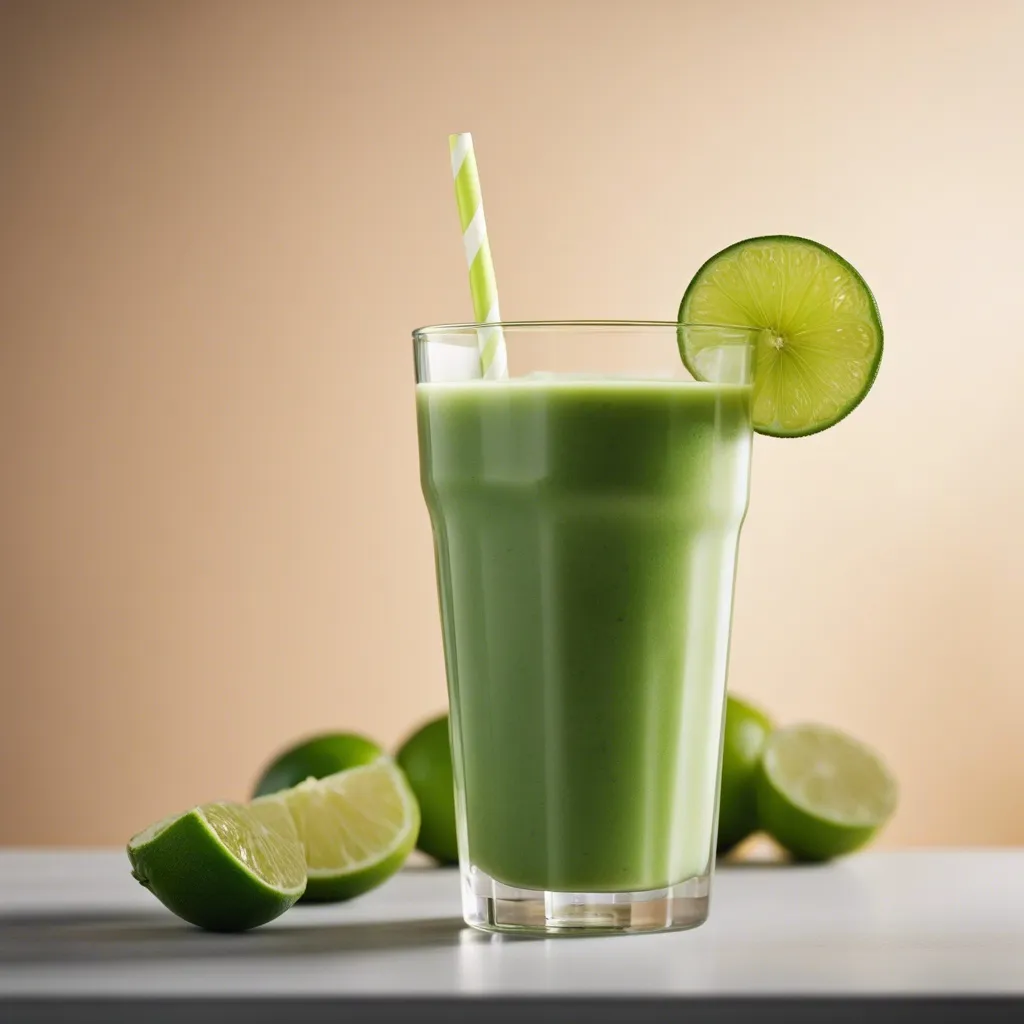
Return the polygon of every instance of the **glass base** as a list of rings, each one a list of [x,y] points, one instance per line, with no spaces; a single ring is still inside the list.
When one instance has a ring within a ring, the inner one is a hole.
[[[602,893],[557,892],[513,887],[497,881],[478,869],[472,867],[462,873],[463,911],[466,924],[482,931],[531,935],[568,936],[635,934],[686,929],[698,926],[707,919],[710,899],[710,874],[705,874],[668,887],[645,891]]]

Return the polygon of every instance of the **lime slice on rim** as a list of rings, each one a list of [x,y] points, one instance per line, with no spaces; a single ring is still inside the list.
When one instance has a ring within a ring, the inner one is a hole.
[[[764,332],[757,344],[753,389],[753,423],[759,433],[782,437],[805,436],[825,429],[847,416],[865,397],[877,374],[883,347],[883,330],[874,297],[861,275],[842,257],[816,242],[793,236],[764,236],[741,241],[715,254],[700,268],[686,290],[679,309],[679,341],[684,364],[697,379],[703,379],[701,349],[714,343],[714,332],[685,329],[687,324],[715,324],[762,328]]]
[[[134,877],[174,913],[198,927],[214,931],[241,931],[261,925],[279,916],[299,899],[306,887],[306,869],[301,841],[287,810],[278,806],[248,807],[233,803],[211,803],[163,820],[135,835],[126,847]]]
[[[897,806],[897,783],[879,756],[865,745],[834,728],[811,724],[800,724],[776,730],[768,739],[763,752],[757,794],[758,819],[762,828],[798,859],[820,861],[847,854],[869,842],[889,819]]]
[[[305,848],[307,883],[305,901],[346,900],[372,889],[397,872],[415,845],[420,827],[420,812],[414,795],[401,769],[389,758],[383,756],[370,765],[355,767],[318,780],[310,778],[293,789],[258,799],[252,804],[279,803],[288,808]]]

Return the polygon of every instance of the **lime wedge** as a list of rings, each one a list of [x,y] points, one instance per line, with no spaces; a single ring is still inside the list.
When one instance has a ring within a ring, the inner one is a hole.
[[[833,728],[810,724],[800,724],[776,730],[768,739],[763,752],[757,794],[758,817],[761,827],[794,856],[802,860],[826,860],[857,850],[872,839],[893,814],[897,801],[897,784],[880,757],[862,743]]]
[[[420,823],[420,811],[412,791],[402,771],[391,759],[383,756],[370,765],[355,767],[318,780],[310,779],[282,793],[264,797],[254,803],[285,803],[305,846],[307,879],[306,901],[346,900],[372,889],[397,872],[416,844]]]
[[[849,414],[864,398],[877,375],[883,347],[883,330],[874,297],[861,275],[838,254],[814,241],[791,236],[765,236],[740,241],[710,258],[698,271],[685,292],[679,311],[681,355],[689,371],[702,380],[700,352],[715,341],[713,332],[686,329],[686,324],[721,324],[765,329],[756,347],[753,390],[753,423],[759,433],[782,437],[804,436],[828,428]]]
[[[232,803],[211,803],[163,820],[135,835],[126,847],[134,877],[174,913],[198,927],[213,931],[237,932],[261,925],[279,916],[299,899],[306,886],[305,863],[299,836],[287,811],[278,806],[248,807]]]

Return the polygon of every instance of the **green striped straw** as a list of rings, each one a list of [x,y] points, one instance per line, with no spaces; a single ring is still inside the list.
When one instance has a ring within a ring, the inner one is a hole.
[[[451,162],[466,257],[469,268],[470,285],[476,323],[500,323],[498,295],[486,226],[479,178],[471,133],[449,135]],[[478,331],[482,377],[489,379],[503,379],[507,377],[507,356],[504,336],[500,326]]]

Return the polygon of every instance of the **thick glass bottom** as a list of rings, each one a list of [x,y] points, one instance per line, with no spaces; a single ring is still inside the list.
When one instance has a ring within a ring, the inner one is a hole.
[[[466,924],[483,931],[540,935],[577,936],[618,934],[637,934],[693,928],[703,923],[708,917],[710,893],[710,874],[704,874],[665,888],[645,891],[604,893],[553,892],[508,886],[471,866],[462,872],[463,911]]]

